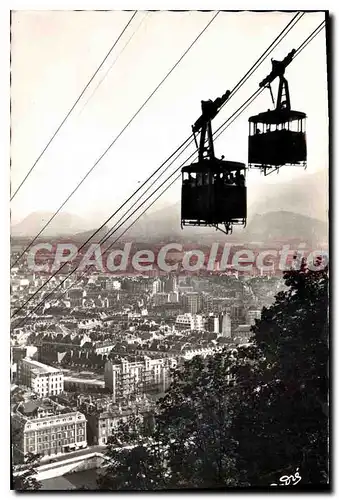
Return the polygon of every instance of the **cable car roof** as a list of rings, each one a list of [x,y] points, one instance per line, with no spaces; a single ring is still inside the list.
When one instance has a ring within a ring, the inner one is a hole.
[[[255,123],[272,124],[278,124],[292,121],[306,118],[306,114],[302,112],[291,110],[268,110],[267,112],[263,112],[249,118],[249,122]]]
[[[203,162],[199,162],[183,167],[181,171],[183,173],[206,173],[209,171],[216,172],[225,171],[244,170],[246,167],[244,163],[231,161],[216,160],[204,160]]]

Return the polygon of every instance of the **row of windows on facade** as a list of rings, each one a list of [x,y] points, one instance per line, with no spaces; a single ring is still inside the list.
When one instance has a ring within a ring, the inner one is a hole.
[[[24,365],[20,367],[18,371],[20,375],[27,376],[32,375],[32,378],[36,378],[36,379],[48,381],[51,377],[52,378],[57,381],[62,381],[63,377],[63,373],[59,374],[60,373],[42,373],[32,374],[32,368],[33,367]]]
[[[53,441],[56,439],[60,439],[69,437],[72,438],[74,437],[74,431],[67,431],[69,432],[58,433],[57,435],[53,434],[51,436],[49,435],[44,435],[43,437],[39,437],[38,439],[38,443],[49,441]],[[32,437],[28,437],[30,438],[26,438],[26,443],[29,444],[34,444],[36,438]],[[82,429],[78,429],[77,435],[79,436],[83,436],[84,434],[84,430]]]
[[[116,427],[118,425],[117,421],[111,421],[110,423],[110,427]],[[102,428],[106,428],[106,423],[104,422],[99,422],[100,427]],[[107,427],[109,427],[109,422],[107,422]]]
[[[68,426],[61,426],[60,429],[62,430],[66,430],[66,428],[73,428],[75,424],[79,427],[83,427],[85,424],[85,422],[76,422]],[[60,423],[60,420],[55,421],[57,422],[50,422],[46,421],[42,423],[43,422],[39,422],[35,425],[38,427],[42,425],[45,426],[48,424],[50,424],[54,425]],[[68,420],[70,421],[74,418],[71,417],[70,416]],[[62,422],[66,422],[66,419],[62,419]],[[78,415],[78,419],[80,419],[83,417],[79,416]],[[28,429],[32,426],[28,425],[27,426]],[[57,429],[59,430],[59,426]]]
[[[38,450],[40,451],[44,449],[50,449],[52,450],[63,445],[66,445],[71,444],[75,442],[74,438],[69,440],[66,439],[62,441],[54,442],[51,443],[51,445],[48,443],[38,445]]]
[[[49,379],[45,379],[37,378],[36,380],[35,378],[35,383],[39,386],[44,386],[48,385],[53,388],[62,387],[63,385],[63,381],[58,381],[52,380],[52,383]]]
[[[50,443],[52,444],[46,443],[38,445],[38,451],[47,450],[49,450],[49,452],[57,452],[57,449],[64,445],[67,445],[75,443],[75,442],[74,438],[70,439],[66,439],[62,441],[62,440],[56,442]],[[29,449],[30,453],[35,451],[35,447],[30,445]],[[80,441],[83,442],[83,439]]]
[[[166,368],[164,365],[157,365],[153,367],[145,369],[146,368],[134,368],[132,369],[128,372],[123,373],[119,371],[116,371],[116,378],[119,379],[123,379],[129,377],[141,376],[142,375],[149,376],[156,375],[160,373],[161,373],[161,369]]]
[[[49,389],[42,390],[38,388],[37,391],[41,397],[50,395],[51,396],[59,395],[59,394],[63,391],[59,389],[53,390],[47,390]]]
[[[134,375],[127,378],[125,377],[117,377],[115,382],[116,384],[125,385],[132,385],[135,383],[150,383],[155,380],[161,380],[162,376],[162,372],[158,372],[154,374],[144,374],[141,376]]]

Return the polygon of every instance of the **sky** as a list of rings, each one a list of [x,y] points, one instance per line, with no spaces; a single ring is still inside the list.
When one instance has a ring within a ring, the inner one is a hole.
[[[216,98],[235,85],[292,18],[295,13],[275,12],[220,12],[201,37],[88,177],[62,210],[86,218],[90,225],[102,223],[191,133],[191,126],[200,115],[200,101]],[[112,53],[83,97],[11,203],[12,223],[16,223],[35,211],[55,211],[97,160],[213,16],[216,12],[149,12],[139,11]],[[45,146],[131,17],[132,12],[118,11],[17,11],[12,14],[11,37],[11,184],[13,193]],[[249,202],[259,196],[261,185],[291,182],[297,177],[310,175],[328,167],[328,113],[325,30],[323,30],[290,65],[286,73],[290,89],[292,108],[307,113],[308,169],[284,167],[279,174],[265,177],[253,169],[248,173],[247,180]],[[214,130],[226,120],[257,88],[259,83],[271,70],[270,56],[281,60],[293,48],[297,48],[325,17],[323,12],[306,14],[213,121]],[[239,117],[215,143],[216,154],[230,160],[247,162],[248,118],[273,106],[268,89]],[[180,181],[154,205],[154,210],[180,200]],[[194,149],[190,147],[169,170],[170,173],[185,160]],[[276,81],[272,91],[278,91]]]

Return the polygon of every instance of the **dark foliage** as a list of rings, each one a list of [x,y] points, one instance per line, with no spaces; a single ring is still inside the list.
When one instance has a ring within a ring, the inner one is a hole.
[[[303,264],[300,270],[287,272],[285,276],[286,291],[279,293],[271,307],[263,309],[261,318],[252,329],[253,335],[250,344],[233,350],[226,348],[220,353],[206,360],[196,357],[175,372],[173,382],[163,398],[158,402],[153,435],[146,438],[131,429],[123,431],[132,433],[133,449],[121,448],[118,452],[114,446],[126,442],[126,435],[109,448],[107,455],[110,464],[102,475],[100,487],[112,490],[140,490],[268,486],[279,481],[280,476],[293,474],[298,470],[301,477],[300,486],[328,484],[328,270],[311,271]]]

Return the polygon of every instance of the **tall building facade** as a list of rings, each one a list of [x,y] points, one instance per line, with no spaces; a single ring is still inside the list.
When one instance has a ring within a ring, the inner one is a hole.
[[[205,327],[207,331],[214,333],[219,333],[219,316],[212,314],[210,314],[206,319]]]
[[[164,292],[164,285],[163,281],[159,278],[158,278],[153,282],[152,287],[152,293],[155,294],[161,293]]]
[[[232,335],[231,331],[232,323],[230,315],[226,312],[218,314],[210,314],[206,319],[206,329],[211,332],[216,333],[220,336],[231,339]]]
[[[179,291],[178,290],[178,279],[176,275],[174,274],[169,274],[164,284],[164,291],[168,293],[175,292]]]
[[[222,337],[230,339],[232,335],[231,334],[231,328],[232,324],[230,315],[226,312],[219,315],[219,333]]]
[[[194,315],[200,312],[202,308],[202,295],[197,292],[189,292],[185,294],[184,299],[184,304],[186,312],[190,313],[190,314]]]

